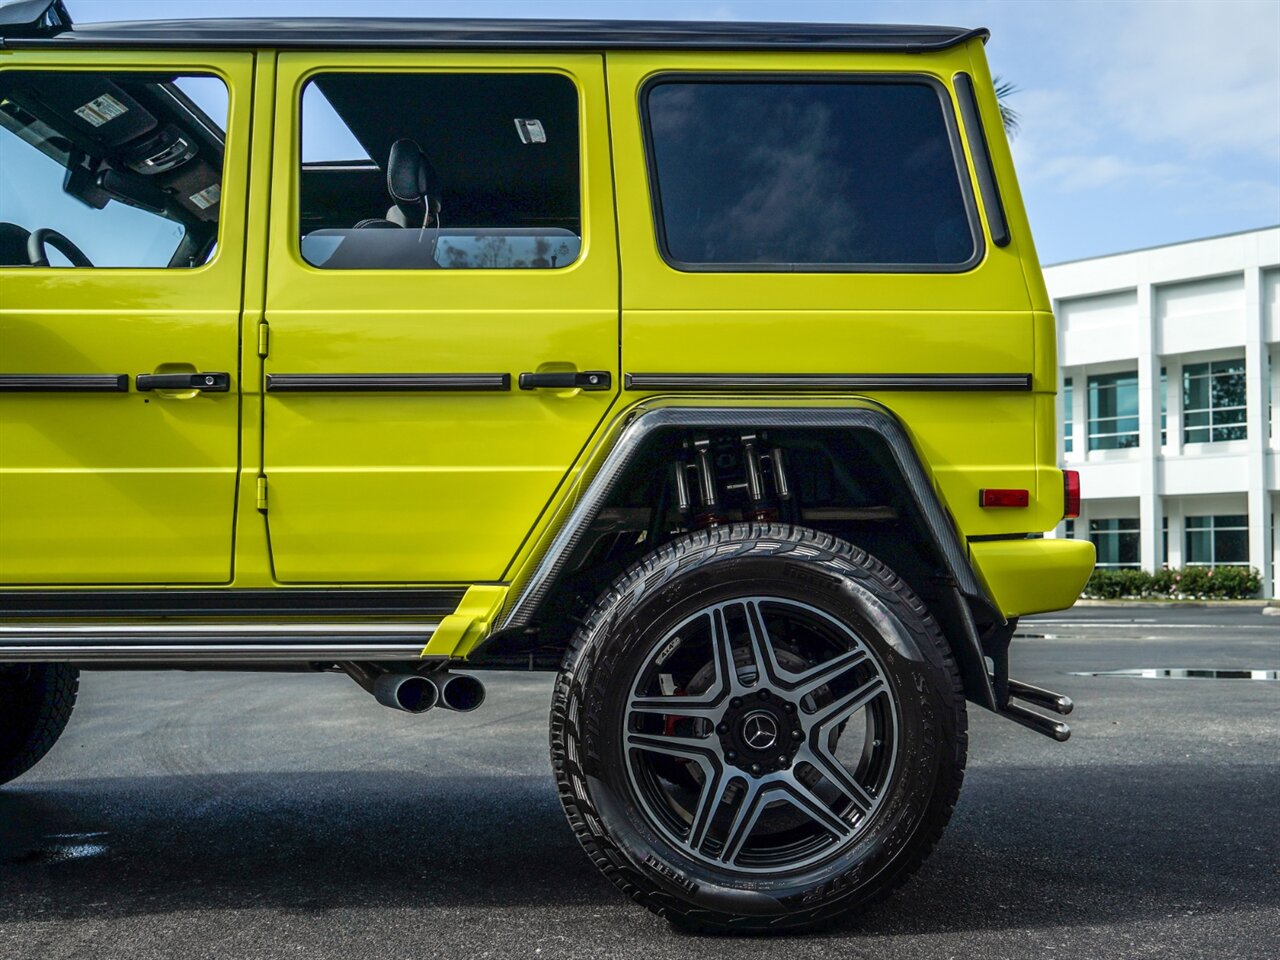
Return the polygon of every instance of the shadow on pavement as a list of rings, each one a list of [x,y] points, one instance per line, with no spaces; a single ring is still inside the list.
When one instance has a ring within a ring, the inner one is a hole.
[[[348,771],[332,773],[206,775],[15,784],[0,792],[0,921],[127,917],[166,912],[263,907],[308,912],[345,908],[481,909],[492,905],[634,909],[597,873],[571,837],[547,777],[461,779],[406,773]],[[1274,805],[1280,793],[1276,767],[1189,764],[1166,769],[1116,765],[982,769],[972,771],[955,818],[939,849],[905,888],[841,932],[887,935],[1014,927],[1098,924],[1198,913],[1220,913],[1280,904]]]

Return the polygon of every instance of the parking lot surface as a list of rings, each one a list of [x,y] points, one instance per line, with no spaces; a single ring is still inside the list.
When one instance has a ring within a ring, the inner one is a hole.
[[[953,821],[936,853],[898,895],[834,932],[788,938],[720,939],[684,935],[622,898],[577,849],[554,795],[546,744],[549,674],[489,674],[489,700],[478,713],[411,716],[383,709],[344,677],[229,673],[87,673],[72,725],[51,755],[26,777],[0,790],[0,958],[483,958],[490,957],[677,958],[1275,958],[1280,916],[1280,683],[1256,680],[1150,680],[1073,674],[1143,667],[1280,669],[1280,620],[1251,609],[1092,608],[1024,620],[1012,654],[1014,676],[1073,696],[1072,739],[1061,746],[973,707],[968,774]]]

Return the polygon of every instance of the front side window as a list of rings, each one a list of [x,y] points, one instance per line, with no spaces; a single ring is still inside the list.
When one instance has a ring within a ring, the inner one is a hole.
[[[1208,516],[1190,516],[1186,518],[1185,539],[1185,562],[1189,565],[1242,565],[1248,563],[1249,553],[1248,515],[1212,515]]]
[[[742,78],[664,78],[649,86],[643,96],[659,242],[666,260],[681,269],[759,270],[940,271],[965,269],[981,254],[968,181],[962,177],[953,117],[940,87],[922,79],[888,80],[767,76]]]
[[[1215,442],[1247,438],[1246,408],[1246,380],[1243,357],[1227,360],[1185,365],[1183,369],[1184,387],[1184,443]]]
[[[1137,447],[1139,442],[1138,398],[1137,371],[1125,373],[1088,377],[1089,431],[1088,450],[1101,450]]]
[[[568,77],[554,74],[408,73],[331,73],[314,76],[303,90],[300,195],[301,256],[309,265],[326,269],[557,269],[573,264],[581,251],[580,154],[576,87]]]
[[[207,261],[216,243],[221,193],[227,101],[226,86],[217,78],[140,72],[30,71],[0,71],[0,267],[195,267]]]
[[[1091,520],[1089,524],[1089,539],[1094,543],[1097,555],[1096,565],[1100,567],[1139,567],[1141,558],[1140,531],[1138,518],[1120,518],[1116,519]]]

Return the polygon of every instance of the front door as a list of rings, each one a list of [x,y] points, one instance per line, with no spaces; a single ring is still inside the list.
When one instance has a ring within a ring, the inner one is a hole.
[[[0,584],[214,583],[230,580],[238,449],[238,355],[252,56],[244,53],[63,53],[8,53],[0,70]]]
[[[618,279],[602,57],[589,55],[341,54],[286,53],[280,56],[266,317],[265,448],[268,524],[275,575],[282,581],[425,582],[498,580],[618,393]]]

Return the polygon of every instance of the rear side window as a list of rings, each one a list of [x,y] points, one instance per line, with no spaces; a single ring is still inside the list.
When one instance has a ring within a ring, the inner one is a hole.
[[[0,266],[190,268],[209,260],[217,242],[228,99],[226,86],[216,77],[145,72],[23,71],[0,71]]]
[[[300,255],[312,266],[328,269],[557,269],[573,264],[581,250],[578,100],[575,84],[563,75],[524,73],[378,73],[324,73],[311,78],[302,95],[300,198]]]
[[[940,84],[924,79],[774,77],[663,78],[646,87],[643,97],[651,177],[660,247],[669,264],[689,270],[957,271],[973,265],[981,252],[971,191],[962,166],[954,117]]]

